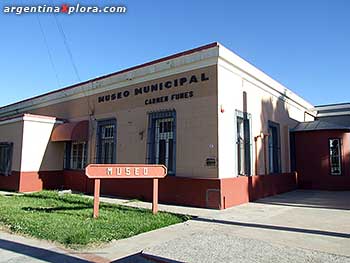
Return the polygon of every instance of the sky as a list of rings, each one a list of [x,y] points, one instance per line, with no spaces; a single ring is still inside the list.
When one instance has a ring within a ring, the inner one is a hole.
[[[136,0],[111,0],[107,1],[85,0],[72,1],[50,0],[33,1],[29,0],[2,0],[0,4],[0,81],[0,107],[8,104],[83,81],[216,41],[222,44],[278,81],[314,105],[350,102],[350,1],[346,0],[283,0],[219,0],[215,1],[197,0],[158,1]],[[128,11],[124,14],[27,14],[17,15],[3,13],[4,6],[21,5],[58,5],[67,4],[71,6],[78,3],[85,5],[124,5]]]

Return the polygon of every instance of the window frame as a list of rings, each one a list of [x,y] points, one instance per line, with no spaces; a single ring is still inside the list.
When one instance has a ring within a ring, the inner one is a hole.
[[[0,176],[10,176],[12,173],[13,154],[13,149],[14,143],[12,142],[0,142],[0,147],[5,147],[9,148],[7,150],[9,155],[6,160],[7,161],[6,166],[7,166],[5,171],[4,172],[0,171]]]
[[[268,157],[269,163],[268,161],[269,167],[269,174],[277,174],[282,173],[282,165],[281,146],[281,137],[280,124],[269,120],[268,123],[268,132],[270,132],[270,127],[272,128],[276,128],[277,134],[277,159],[278,163],[277,164],[277,171],[271,171],[270,149],[271,147],[270,146],[271,134],[269,134],[268,139]],[[271,148],[273,149],[275,148],[273,147]]]
[[[176,143],[177,139],[176,126],[177,121],[176,114],[176,110],[163,110],[165,111],[148,112],[148,129],[147,142],[146,159],[146,163],[153,164],[157,163],[156,160],[156,124],[159,120],[172,118],[173,120],[171,134],[172,132],[173,148],[173,154],[172,159],[173,169],[168,171],[168,175],[176,175]]]
[[[328,147],[329,159],[328,157],[329,165],[329,175],[334,176],[343,176],[343,155],[342,157],[343,151],[343,142],[341,138],[337,137],[331,137],[333,138],[328,138]],[[330,148],[330,141],[333,140],[338,140],[339,142],[339,158],[340,172],[341,173],[337,174],[332,173],[332,164],[331,157],[332,159]]]
[[[237,175],[242,176],[252,176],[253,174],[253,149],[252,126],[252,117],[250,113],[239,111],[241,110],[235,110],[235,133],[234,131],[235,137],[235,152],[236,156],[235,160],[236,164],[236,171]],[[238,147],[238,126],[237,126],[239,118],[243,120],[243,131],[244,145],[243,143],[244,151],[243,149],[244,154],[243,159],[244,157],[244,174],[241,174],[239,170]]]
[[[88,158],[89,154],[88,149],[88,142],[86,141],[70,141],[65,143],[64,162],[64,169],[67,170],[84,170],[88,164]],[[82,161],[80,165],[80,167],[76,168],[73,167],[73,145],[77,145],[75,144],[83,144],[82,155]]]
[[[112,118],[108,119],[98,120],[97,123],[96,144],[96,150],[95,159],[96,163],[100,163],[102,164],[102,137],[102,128],[105,126],[113,125],[114,126],[114,130],[113,143],[114,144],[112,160],[111,159],[111,164],[115,164],[117,159],[117,121],[115,118]]]

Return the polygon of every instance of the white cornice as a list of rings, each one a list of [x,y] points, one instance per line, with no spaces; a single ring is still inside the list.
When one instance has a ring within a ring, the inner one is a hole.
[[[19,122],[25,121],[36,122],[51,124],[60,124],[64,122],[53,117],[45,116],[29,114],[24,114],[24,115],[12,118],[7,119],[2,121],[0,121],[0,126],[3,125]]]
[[[57,118],[51,117],[41,116],[29,114],[25,114],[22,119],[23,119],[23,121],[37,122],[51,124],[62,124],[63,122],[63,121],[55,119]]]

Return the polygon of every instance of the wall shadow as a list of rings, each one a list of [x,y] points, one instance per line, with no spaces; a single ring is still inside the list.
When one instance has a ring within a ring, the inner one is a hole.
[[[299,121],[294,120],[290,115],[289,109],[286,102],[288,98],[286,94],[287,90],[285,90],[284,94],[280,95],[276,101],[273,101],[271,98],[267,99],[263,99],[261,102],[261,109],[260,122],[262,126],[260,132],[263,132],[264,134],[268,134],[269,130],[268,126],[270,122],[276,123],[279,127],[280,139],[278,143],[280,150],[280,157],[281,163],[279,164],[281,172],[289,172],[290,163],[289,160],[290,149],[289,144],[289,133],[287,130],[295,128]],[[268,136],[264,143],[266,143],[265,153],[264,151],[263,142],[260,137],[258,145],[260,145],[257,156],[258,157],[257,164],[258,169],[255,174],[258,175],[262,174],[266,174],[265,170],[264,153],[266,157],[267,174],[269,174],[268,142]],[[253,134],[254,138],[260,134]]]
[[[296,228],[292,227],[278,226],[261,224],[253,223],[248,223],[233,221],[222,220],[214,219],[210,219],[198,217],[199,218],[194,218],[193,220],[197,221],[222,224],[231,225],[242,227],[255,228],[266,229],[280,231],[284,231],[300,233],[319,235],[330,236],[332,237],[345,238],[347,239],[350,238],[350,234],[348,233],[344,233],[327,231],[310,229]]]
[[[264,99],[261,101],[261,105],[260,124],[261,122],[260,134],[256,134],[252,134],[254,146],[253,149],[253,165],[255,169],[255,176],[248,177],[248,183],[247,190],[249,197],[249,201],[253,201],[265,197],[293,190],[297,188],[297,178],[290,175],[291,165],[290,136],[289,130],[295,127],[299,123],[290,116],[289,108],[286,102],[288,98],[286,94],[288,90],[285,90],[283,94],[279,96],[277,100],[272,100],[272,98]],[[272,122],[279,127],[279,138],[278,142],[279,154],[279,173],[270,173],[269,156],[269,136],[264,137],[258,136],[261,134],[269,134],[269,122]]]

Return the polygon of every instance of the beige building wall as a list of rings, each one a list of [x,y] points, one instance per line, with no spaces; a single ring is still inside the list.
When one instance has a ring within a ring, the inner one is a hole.
[[[98,121],[106,119],[115,118],[117,122],[117,150],[116,155],[117,163],[146,163],[146,158],[148,123],[148,113],[156,111],[176,110],[176,175],[187,177],[217,178],[217,169],[206,165],[206,158],[217,158],[217,67],[211,66],[167,76],[149,81],[111,90],[91,96],[55,104],[29,111],[34,114],[54,116],[72,121],[90,120],[90,139],[88,145],[89,163],[94,163],[96,156],[96,130]],[[133,92],[135,88],[139,88],[157,83],[178,79],[185,77],[189,78],[194,75],[199,79],[204,73],[207,80],[176,87],[155,92],[135,96],[131,95],[118,100],[98,103],[98,97],[126,91]],[[63,163],[62,148],[64,143],[54,143],[59,152],[48,149],[46,153],[47,159],[51,162],[44,162],[47,169],[56,169]],[[168,96],[170,101],[147,105],[144,100]],[[171,95],[192,92],[194,97],[175,100],[171,100]],[[38,166],[38,161],[36,163],[31,166]]]
[[[20,171],[21,167],[22,148],[23,136],[22,138],[23,130],[23,123],[20,117],[15,119],[13,119],[6,121],[4,121],[0,122],[0,142],[11,142],[13,143],[13,147],[12,170],[15,171]]]

